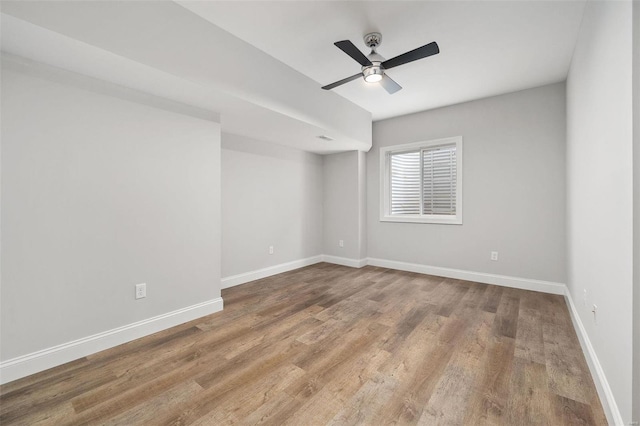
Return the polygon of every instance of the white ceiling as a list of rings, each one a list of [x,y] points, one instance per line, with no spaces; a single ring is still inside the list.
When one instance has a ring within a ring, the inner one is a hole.
[[[348,150],[368,150],[371,146],[371,114],[335,93],[320,90],[314,81],[188,10],[171,1],[93,1],[89,2],[67,1],[2,1],[0,5],[2,65],[12,62],[15,69],[88,89],[136,100],[144,98],[145,102],[199,116],[221,117],[222,131],[318,153],[327,153]],[[256,68],[270,77],[267,82],[254,78]],[[328,135],[333,141],[319,140],[317,135]],[[140,94],[153,95],[153,100]]]
[[[179,103],[178,108],[191,107],[220,114],[223,131],[321,153],[358,149],[367,151],[371,146],[371,118],[377,120],[565,80],[585,5],[584,1],[369,1],[196,1],[192,2],[150,1],[2,1],[2,51],[35,62],[21,65],[32,69],[41,63]],[[405,88],[390,96],[381,87],[356,80],[327,93],[320,87],[358,72],[361,66],[333,45],[336,40],[350,39],[364,51],[363,34],[378,30],[384,35],[379,54],[389,58],[436,40],[442,53],[390,70],[389,74]],[[316,138],[323,133],[336,140],[328,142]],[[108,87],[94,82],[91,87]],[[48,67],[42,73],[55,74]],[[65,81],[75,80],[66,74]]]
[[[391,96],[380,87],[357,80],[333,90],[372,113],[374,121],[386,118],[561,81],[566,78],[586,1],[572,1],[279,1],[178,1],[181,5],[309,77],[322,86],[359,72],[360,65],[333,45],[334,41],[349,39],[367,54],[362,38],[367,32],[380,31],[384,37],[378,52],[387,59],[433,41],[439,43],[441,54],[390,70],[389,75],[405,88]],[[256,63],[256,75],[258,79],[260,66]]]

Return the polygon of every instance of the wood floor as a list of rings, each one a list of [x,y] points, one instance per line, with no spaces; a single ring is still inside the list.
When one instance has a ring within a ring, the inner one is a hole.
[[[350,425],[419,424],[423,425],[492,424],[518,425],[607,424],[563,298],[545,294],[372,267],[356,269],[322,263],[223,291],[224,311],[2,386],[0,401],[0,424],[218,425],[231,424]]]

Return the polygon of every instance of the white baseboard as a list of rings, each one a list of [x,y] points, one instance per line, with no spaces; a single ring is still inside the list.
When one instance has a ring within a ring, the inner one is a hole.
[[[565,285],[560,283],[477,272],[432,266],[374,258],[354,259],[328,255],[320,255],[273,266],[232,276],[226,277],[221,280],[223,289],[231,287],[321,262],[331,263],[350,267],[359,268],[369,265],[412,272],[478,282],[528,290],[538,291],[552,294],[565,295]]]
[[[321,255],[316,256],[285,263],[261,269],[222,278],[221,283],[221,288],[224,289],[267,277],[318,263],[323,261],[323,256]]]
[[[5,361],[0,363],[0,385],[80,358],[166,329],[223,310],[223,298],[217,298],[211,300],[110,330],[46,349]]]
[[[121,344],[221,310],[223,306],[222,297],[212,300],[84,338],[12,359],[0,363],[0,384],[8,382]],[[357,268],[368,265],[426,274],[549,293],[565,295],[565,285],[558,283],[483,273],[373,258],[353,259],[327,255],[319,255],[227,277],[221,280],[221,288],[227,288],[321,262],[327,262]],[[592,368],[594,376],[600,374],[605,383],[604,376],[590,344],[590,356],[596,360],[597,369]],[[587,338],[583,328],[578,334],[583,342]],[[579,318],[572,312],[573,319]],[[614,402],[614,411],[618,412]],[[611,391],[606,384],[610,396]]]
[[[440,267],[374,258],[368,258],[368,265],[376,266],[406,271],[458,279],[502,286],[548,293],[553,294],[564,295],[565,291],[565,285],[561,283],[507,276],[478,272]]]
[[[361,259],[354,259],[335,256],[327,255],[323,255],[322,258],[324,262],[341,265],[356,268],[360,268],[365,266],[369,263],[367,258]]]
[[[608,421],[610,425],[625,425],[618,407],[601,365],[582,322],[579,315],[568,288],[565,287],[565,299],[578,337],[592,376],[594,380],[597,391]]]
[[[360,268],[367,265],[367,259],[353,259],[327,255],[319,255],[311,257],[256,270],[222,278],[221,283],[221,288],[224,289],[243,284],[249,282],[268,277],[318,263],[324,262],[357,268]]]
[[[497,285],[502,286],[528,290],[538,291],[553,294],[564,295],[565,291],[565,284],[561,283],[545,281],[500,275],[432,266],[391,260],[372,258],[356,259],[346,258],[328,255],[322,255],[323,262],[358,268],[368,265],[438,276]]]

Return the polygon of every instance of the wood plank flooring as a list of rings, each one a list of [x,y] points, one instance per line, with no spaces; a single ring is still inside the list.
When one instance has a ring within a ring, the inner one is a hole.
[[[197,425],[255,424],[285,425],[383,425],[387,424],[454,425],[502,424],[507,425],[603,425],[607,423],[563,298],[558,296],[372,267],[356,269],[322,263],[222,291],[225,311],[173,328],[13,382],[0,387],[0,425],[20,424]]]

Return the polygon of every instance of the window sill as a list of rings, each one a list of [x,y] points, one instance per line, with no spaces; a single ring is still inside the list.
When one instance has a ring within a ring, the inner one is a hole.
[[[417,217],[413,216],[385,215],[380,217],[380,222],[389,222],[412,223],[440,224],[462,225],[462,218],[458,216],[451,217],[447,216],[427,216]]]

